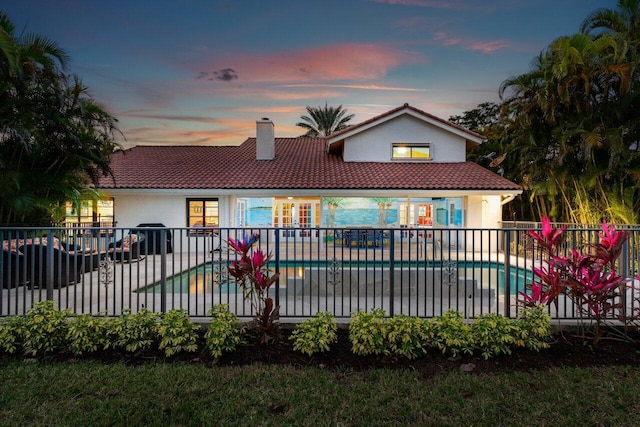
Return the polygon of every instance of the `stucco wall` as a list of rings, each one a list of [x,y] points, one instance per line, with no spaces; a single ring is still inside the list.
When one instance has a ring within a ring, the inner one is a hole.
[[[114,194],[115,214],[118,227],[133,227],[141,223],[162,223],[168,227],[186,227],[186,202],[187,198],[207,198],[216,196],[172,195],[122,195]],[[228,225],[228,217],[229,213],[228,202],[228,196],[219,197],[219,207],[220,223],[223,227]]]
[[[449,132],[408,115],[404,115],[352,136],[345,141],[343,157],[345,161],[391,162],[392,143],[404,142],[409,143],[430,143],[432,162],[465,162],[465,140]]]
[[[488,195],[468,196],[467,203],[467,213],[466,217],[467,221],[466,227],[478,229],[496,229],[500,226],[501,216],[501,196],[497,195],[488,196]],[[473,232],[475,235],[473,239],[468,234],[466,239],[467,245],[472,245],[474,250],[478,251],[497,250],[498,240],[502,236],[497,231],[484,231],[478,230]],[[466,248],[471,250],[471,247]]]

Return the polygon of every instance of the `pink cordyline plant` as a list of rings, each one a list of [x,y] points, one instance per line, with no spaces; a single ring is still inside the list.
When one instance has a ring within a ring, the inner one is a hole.
[[[279,307],[274,307],[273,299],[268,296],[268,289],[279,279],[279,273],[271,275],[268,265],[272,255],[266,255],[260,248],[252,250],[253,246],[259,239],[259,234],[253,234],[240,240],[228,239],[228,244],[239,257],[239,259],[231,261],[231,265],[228,270],[229,275],[235,278],[238,285],[242,287],[245,298],[250,300],[255,315],[254,322],[263,332],[262,341],[267,343],[276,337],[278,328]]]
[[[534,268],[535,279],[530,293],[520,292],[519,303],[524,306],[547,305],[551,303],[557,304],[559,294],[567,294],[580,309],[582,314],[596,321],[596,339],[601,335],[601,326],[617,310],[623,308],[619,298],[620,292],[625,289],[627,280],[617,273],[615,264],[629,235],[628,231],[619,231],[613,226],[603,222],[602,231],[598,234],[600,242],[586,245],[593,250],[586,254],[574,248],[567,257],[559,253],[564,239],[565,227],[559,229],[553,228],[548,218],[542,218],[542,232],[529,231],[529,235],[533,238],[547,255],[544,266]],[[618,316],[622,320],[624,313]]]

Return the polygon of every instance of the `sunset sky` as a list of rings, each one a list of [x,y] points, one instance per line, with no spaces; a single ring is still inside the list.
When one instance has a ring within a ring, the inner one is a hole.
[[[181,144],[236,145],[255,134],[255,121],[265,116],[274,120],[277,136],[298,136],[304,131],[295,125],[306,106],[341,105],[354,115],[353,124],[406,103],[445,119],[475,107],[483,101],[498,101],[498,87],[506,78],[527,72],[532,59],[555,38],[576,33],[586,15],[598,8],[615,8],[616,0],[270,0],[108,0],[4,0],[0,6],[16,26],[18,33],[37,33],[53,39],[70,53],[72,61],[68,71],[79,75],[91,91],[92,96],[118,118],[126,147],[137,145]]]

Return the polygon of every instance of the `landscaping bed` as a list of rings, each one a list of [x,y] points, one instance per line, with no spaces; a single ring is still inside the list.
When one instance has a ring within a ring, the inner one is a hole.
[[[198,352],[182,353],[168,358],[155,347],[135,354],[123,351],[111,350],[101,351],[78,359],[94,359],[107,363],[121,362],[132,365],[144,364],[163,360],[173,363],[203,364],[210,366],[244,366],[256,364],[273,365],[313,366],[320,369],[361,371],[378,368],[403,369],[418,372],[426,378],[442,372],[460,370],[476,373],[487,373],[542,370],[553,368],[640,365],[640,346],[636,343],[624,341],[603,339],[596,346],[568,330],[554,334],[550,348],[538,352],[522,348],[514,349],[511,355],[500,355],[486,360],[476,355],[448,356],[435,349],[430,349],[425,356],[410,360],[406,358],[374,355],[365,356],[353,354],[347,328],[338,328],[338,341],[331,345],[330,351],[309,356],[294,350],[292,341],[288,339],[292,330],[282,330],[282,341],[261,345],[259,338],[249,333],[245,333],[245,341],[234,350],[215,359],[204,350],[204,337],[200,332]],[[39,360],[65,362],[77,360],[70,352],[65,351],[40,357]],[[4,359],[32,359],[18,355],[3,354]]]

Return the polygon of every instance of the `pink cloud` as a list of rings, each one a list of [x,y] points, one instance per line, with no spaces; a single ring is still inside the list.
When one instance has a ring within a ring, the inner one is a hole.
[[[481,42],[469,43],[467,47],[470,50],[483,51],[481,52],[491,53],[503,49],[507,48],[511,46],[511,44],[503,40],[494,40],[496,41],[485,42]]]
[[[466,50],[480,51],[487,53],[491,53],[511,47],[511,43],[503,40],[483,41],[479,41],[451,36],[451,35],[444,32],[436,32],[434,35],[433,40],[445,46],[450,46],[457,45]]]
[[[230,66],[238,73],[238,80],[229,84],[236,84],[265,82],[286,83],[348,80],[353,81],[364,81],[384,77],[390,70],[403,64],[423,62],[422,57],[416,53],[387,46],[371,44],[348,43],[322,46],[314,48],[263,54],[235,54],[225,55],[209,53],[214,59],[190,64],[189,68],[195,73],[211,71]]]
[[[473,4],[473,1],[467,0],[445,0],[447,1],[439,0],[368,0],[378,3],[393,5],[411,6],[418,7],[439,9],[458,10],[476,10],[480,9],[484,6],[482,5]]]
[[[286,84],[279,87],[290,88],[304,87],[315,88],[319,88],[323,87],[328,88],[355,89],[371,91],[388,91],[411,92],[426,92],[427,90],[423,88],[398,87],[392,86],[383,86],[371,84],[372,85],[341,84]]]

